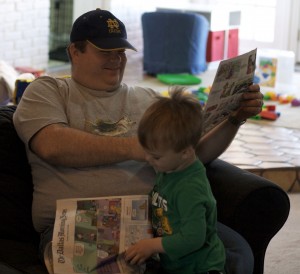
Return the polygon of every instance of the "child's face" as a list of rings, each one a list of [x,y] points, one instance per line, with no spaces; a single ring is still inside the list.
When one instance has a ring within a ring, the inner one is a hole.
[[[186,167],[187,163],[187,159],[185,154],[185,150],[184,150],[180,152],[176,152],[172,149],[152,149],[154,150],[145,149],[146,157],[147,162],[152,166],[154,167],[156,171],[163,172],[168,172],[177,171],[182,169]]]

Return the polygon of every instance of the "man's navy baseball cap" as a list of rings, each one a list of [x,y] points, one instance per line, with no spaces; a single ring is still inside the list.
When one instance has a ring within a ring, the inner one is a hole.
[[[70,36],[70,40],[72,43],[78,41],[87,41],[91,43],[101,50],[108,50],[131,49],[137,51],[127,40],[127,35],[125,25],[117,18],[113,14],[105,10],[97,9],[85,13],[76,19],[72,27]]]

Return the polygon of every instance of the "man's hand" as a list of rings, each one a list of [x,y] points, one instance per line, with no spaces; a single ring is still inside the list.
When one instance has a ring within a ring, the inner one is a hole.
[[[251,85],[248,92],[243,93],[241,97],[240,104],[239,108],[231,114],[235,119],[241,122],[249,118],[258,114],[262,111],[263,101],[263,95],[260,91],[260,89],[259,85],[254,84],[256,85]]]

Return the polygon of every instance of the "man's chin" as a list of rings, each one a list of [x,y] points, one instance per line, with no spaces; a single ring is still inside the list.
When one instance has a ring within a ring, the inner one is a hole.
[[[107,77],[101,79],[105,79],[106,84],[111,87],[111,90],[113,90],[119,87],[122,81],[123,77],[123,75],[119,72],[121,71],[111,71],[105,76]]]
[[[120,87],[121,81],[119,80],[117,81],[111,82],[107,82],[107,91],[113,91]]]
[[[119,73],[111,73],[107,75],[107,82],[113,82],[118,83],[116,82],[121,82],[121,81],[123,77],[123,75]]]

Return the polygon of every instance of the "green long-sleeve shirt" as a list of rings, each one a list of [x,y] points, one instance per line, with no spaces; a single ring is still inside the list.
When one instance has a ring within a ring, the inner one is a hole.
[[[160,254],[161,264],[166,271],[173,274],[177,273],[184,274],[205,272],[211,270],[223,271],[225,263],[225,252],[223,244],[219,238],[216,229],[217,215],[216,202],[211,190],[206,174],[205,168],[201,162],[198,160],[184,170],[170,173],[158,173],[156,183],[152,192],[152,218],[153,228],[156,236],[162,236],[162,244],[166,254]]]

